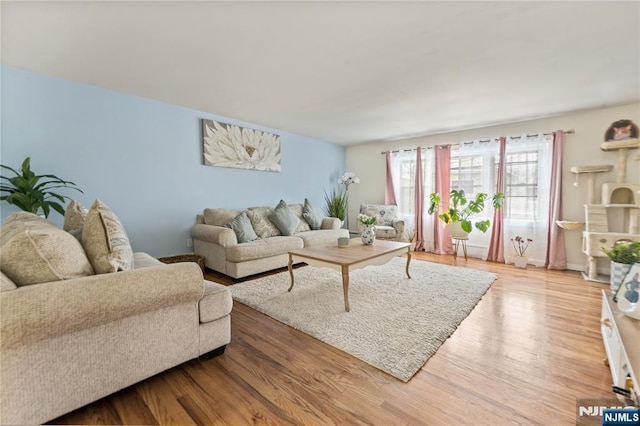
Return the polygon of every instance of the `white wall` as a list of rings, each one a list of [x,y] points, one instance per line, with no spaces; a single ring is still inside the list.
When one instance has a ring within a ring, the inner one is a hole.
[[[575,175],[570,172],[570,168],[574,166],[611,164],[615,167],[610,173],[596,175],[597,202],[599,199],[599,189],[602,183],[616,181],[618,166],[618,155],[616,151],[606,152],[601,150],[600,146],[604,139],[604,133],[611,123],[620,119],[630,119],[640,125],[640,103],[623,106],[584,111],[566,115],[461,131],[387,142],[379,142],[357,145],[348,147],[346,153],[346,170],[355,172],[362,179],[360,184],[351,186],[349,190],[350,210],[349,227],[355,231],[358,208],[361,203],[383,203],[385,183],[385,157],[380,152],[387,150],[405,149],[440,144],[456,144],[461,141],[544,132],[574,129],[574,134],[565,136],[563,155],[563,201],[562,220],[584,220],[584,205],[587,199],[587,178],[581,174],[578,189],[573,186]],[[569,269],[583,270],[586,262],[586,257],[581,251],[581,231],[564,231]],[[640,182],[640,163],[635,159],[640,154],[640,150],[632,150],[627,161],[627,182]]]

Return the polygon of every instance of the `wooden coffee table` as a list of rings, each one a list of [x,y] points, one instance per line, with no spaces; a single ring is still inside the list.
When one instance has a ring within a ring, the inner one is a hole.
[[[288,291],[292,291],[294,284],[293,264],[295,258],[313,266],[327,267],[340,271],[342,275],[345,309],[348,313],[349,309],[348,292],[350,271],[372,265],[381,265],[402,254],[407,252],[406,274],[410,279],[409,268],[411,258],[410,243],[380,240],[375,241],[373,245],[363,245],[359,238],[353,238],[348,246],[340,247],[336,245],[311,247],[293,250],[289,251],[289,260],[288,267],[291,278],[291,284]]]

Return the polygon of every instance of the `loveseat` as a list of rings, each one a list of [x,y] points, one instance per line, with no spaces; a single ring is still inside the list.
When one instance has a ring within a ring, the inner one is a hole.
[[[281,200],[276,207],[263,206],[259,207],[251,207],[245,210],[233,210],[221,208],[205,208],[202,214],[196,215],[196,223],[191,230],[195,253],[204,257],[206,267],[236,279],[287,266],[288,262],[288,251],[305,247],[324,245],[336,245],[339,237],[349,237],[348,229],[341,229],[341,222],[338,218],[324,217],[320,210],[307,200],[302,204],[287,204]],[[234,225],[233,221],[238,222],[244,221],[245,229]],[[251,234],[247,239],[245,233]]]
[[[112,258],[114,251],[91,259],[84,232],[80,241],[70,233],[35,215],[21,212],[10,216],[0,228],[0,321],[0,424],[41,424],[186,361],[221,354],[230,340],[230,316],[232,301],[228,287],[203,280],[202,269],[195,263],[164,264],[144,253],[131,253],[125,260]],[[96,214],[99,223],[113,225],[113,219],[99,210]],[[107,245],[115,250],[122,242],[112,238]],[[103,235],[114,235],[102,228]],[[100,270],[106,265],[112,272]]]

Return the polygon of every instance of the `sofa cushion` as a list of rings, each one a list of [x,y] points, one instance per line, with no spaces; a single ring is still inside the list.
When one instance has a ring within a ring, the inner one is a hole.
[[[79,241],[69,233],[44,220],[31,220],[25,221],[13,220],[4,224],[1,229],[2,239],[0,262],[0,269],[16,286],[20,286],[76,278],[93,275],[94,271]]]
[[[204,223],[208,225],[223,226],[242,212],[242,210],[233,210],[221,208],[206,208],[203,212],[204,219]]]
[[[299,220],[298,226],[296,228],[295,233],[307,231],[312,230],[308,222],[304,219],[303,214],[303,204],[297,203],[299,204],[289,204],[288,207],[295,215]]]
[[[395,228],[391,226],[379,225],[375,225],[375,233],[376,237],[378,237],[382,239],[392,239],[396,238],[397,234],[397,232]]]
[[[244,211],[232,219],[228,222],[224,224],[224,227],[232,229],[236,235],[238,243],[242,243],[252,241],[258,238],[252,226],[251,222],[247,216],[247,213]]]
[[[305,220],[309,223],[311,229],[318,230],[322,228],[322,224],[324,216],[324,213],[320,209],[315,206],[307,199],[305,199],[303,210],[303,216]]]
[[[82,232],[88,211],[89,210],[80,205],[76,200],[72,200],[67,207],[65,211],[63,229],[70,233],[80,241],[81,241]]]
[[[268,217],[270,221],[274,223],[283,236],[290,236],[294,234],[300,221],[290,209],[284,200],[280,200],[280,201],[273,211]]]
[[[278,255],[285,254],[290,250],[298,249],[303,247],[303,240],[295,236],[277,236],[266,239],[260,239],[226,248],[226,259],[231,262],[235,263],[264,258]]]
[[[56,225],[44,218],[32,213],[23,211],[14,213],[7,217],[7,218],[0,229],[0,246],[4,245],[7,240],[13,236],[18,228],[14,224],[22,224],[26,222],[38,222],[46,224],[53,227],[56,227]]]
[[[0,292],[9,291],[11,291],[17,289],[17,287],[14,282],[5,275],[5,274],[0,271]]]
[[[133,252],[126,232],[118,217],[103,203],[99,200],[95,200],[87,215],[82,234],[82,245],[94,269],[97,274],[107,273],[130,270],[134,268],[134,261]]]
[[[229,289],[223,285],[204,280],[204,293],[203,297],[199,302],[199,318],[201,323],[204,323],[214,321],[227,315],[231,312],[233,304],[233,300]]]
[[[266,238],[283,235],[275,225],[268,217],[275,210],[271,207],[252,207],[247,210],[247,214],[255,231],[259,238]]]
[[[297,234],[295,235],[304,241],[304,247],[327,245],[337,245],[337,239],[343,237],[349,238],[349,231],[346,229],[327,229],[323,230],[313,230]]]
[[[45,222],[53,226],[55,226],[54,224],[43,217],[30,212],[23,211],[19,211],[11,214],[7,218],[4,223],[4,225],[10,224],[10,223],[15,221],[20,222],[37,221],[41,222]]]

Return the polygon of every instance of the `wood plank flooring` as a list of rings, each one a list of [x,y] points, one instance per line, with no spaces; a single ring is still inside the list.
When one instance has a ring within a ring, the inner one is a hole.
[[[58,424],[128,424],[323,425],[327,424],[414,425],[497,425],[510,424],[575,425],[577,397],[612,397],[610,371],[602,362],[605,357],[599,326],[602,284],[584,281],[578,272],[546,270],[530,266],[525,270],[509,265],[416,252],[413,259],[474,268],[498,273],[498,278],[469,316],[409,383],[404,383],[363,362],[239,303],[235,303],[232,315],[232,341],[222,356],[210,360],[188,362],[54,420]],[[229,279],[209,271],[206,278],[226,284],[232,283]]]

